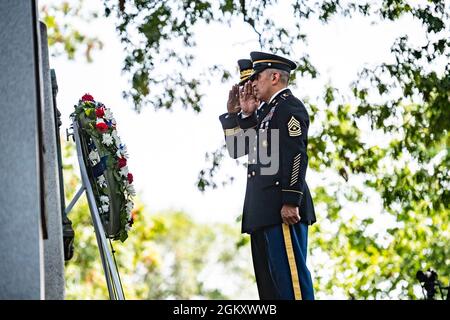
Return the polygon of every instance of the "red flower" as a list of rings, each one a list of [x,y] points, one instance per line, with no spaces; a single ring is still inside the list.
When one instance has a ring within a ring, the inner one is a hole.
[[[90,95],[90,94],[86,94],[82,96],[82,101],[89,101],[93,102],[94,100],[93,96]]]
[[[130,185],[133,181],[133,175],[130,173],[128,173],[127,178]]]
[[[96,115],[98,118],[102,118],[104,115],[104,108],[102,107],[100,108],[96,108]]]
[[[105,123],[101,122],[96,124],[96,128],[101,132],[103,133],[107,131],[108,130],[108,126]]]
[[[122,158],[124,157],[118,159],[118,167],[121,168],[127,165],[127,161],[126,158]]]

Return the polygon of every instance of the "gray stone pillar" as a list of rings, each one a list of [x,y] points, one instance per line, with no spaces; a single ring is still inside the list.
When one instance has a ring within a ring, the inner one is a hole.
[[[40,22],[41,48],[41,55],[42,61],[41,68],[43,81],[44,97],[43,131],[44,155],[44,171],[45,181],[44,185],[45,193],[45,206],[47,221],[47,237],[44,241],[45,279],[45,299],[50,300],[57,300],[64,299],[65,280],[64,275],[63,240],[62,231],[62,222],[60,186],[58,167],[58,159],[56,143],[59,138],[56,132],[56,128],[51,81],[47,40],[47,29],[45,24]]]
[[[39,29],[36,2],[28,0],[1,0],[0,5],[0,149],[0,182],[2,187],[0,191],[0,299],[41,299],[45,298],[43,246],[43,221],[41,215],[44,207],[42,187],[42,160],[39,152],[42,148],[41,129],[42,83],[39,67]]]

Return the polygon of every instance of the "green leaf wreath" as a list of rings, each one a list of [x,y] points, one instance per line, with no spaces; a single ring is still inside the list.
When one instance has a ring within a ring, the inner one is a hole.
[[[114,229],[106,227],[105,230],[108,236],[114,240],[126,241],[128,233],[133,223],[133,204],[132,197],[136,195],[133,184],[133,175],[128,171],[127,162],[128,156],[126,147],[117,135],[116,122],[110,110],[103,104],[94,100],[90,94],[85,94],[79,101],[70,117],[77,121],[81,130],[80,134],[87,138],[86,149],[86,163],[97,204],[98,209],[104,225],[109,226],[113,225],[112,221],[114,220]]]

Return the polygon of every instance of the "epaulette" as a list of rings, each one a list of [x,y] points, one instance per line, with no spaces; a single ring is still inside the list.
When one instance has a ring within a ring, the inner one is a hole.
[[[292,93],[290,91],[282,93],[279,97],[284,100],[287,100],[288,97],[292,96]]]

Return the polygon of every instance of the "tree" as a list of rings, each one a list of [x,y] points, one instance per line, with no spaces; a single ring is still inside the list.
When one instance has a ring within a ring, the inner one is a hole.
[[[326,1],[291,0],[291,11],[295,18],[293,27],[279,27],[266,12],[278,3],[272,0],[250,2],[229,0],[213,1],[203,0],[173,1],[105,1],[105,16],[115,15],[118,19],[117,29],[127,54],[123,69],[130,78],[130,89],[123,94],[132,100],[137,111],[145,105],[170,109],[180,105],[202,111],[200,83],[207,83],[209,78],[229,80],[231,72],[218,65],[208,67],[203,75],[190,75],[188,69],[195,59],[190,50],[195,45],[193,38],[196,26],[211,23],[229,24],[242,20],[253,30],[263,50],[287,54],[296,42],[307,42],[307,35],[302,32],[302,22],[312,19],[331,24],[337,15],[350,19],[359,15],[380,23],[409,17],[423,24],[424,43],[418,46],[411,43],[405,35],[397,39],[391,49],[393,61],[362,69],[349,91],[354,97],[346,97],[347,92],[340,92],[331,84],[325,88],[321,99],[309,100],[311,122],[320,121],[322,130],[309,137],[310,169],[318,176],[328,176],[314,191],[316,207],[320,208],[319,223],[312,228],[311,250],[315,257],[321,253],[329,258],[315,264],[316,290],[330,294],[338,292],[356,298],[418,297],[414,289],[416,271],[434,266],[444,283],[448,283],[449,231],[449,130],[450,118],[449,21],[450,3],[445,0],[424,1],[384,0],[379,2],[330,0]],[[224,155],[224,147],[210,153],[211,165],[200,172],[198,186],[201,191],[218,186],[214,179]],[[299,67],[291,78],[317,76],[316,68],[312,65],[306,52],[298,59]],[[382,207],[377,214],[351,211],[349,204],[368,203],[374,198],[380,200]],[[176,42],[183,43],[185,52],[174,52],[170,44]],[[368,143],[367,135],[378,135],[383,143]],[[158,69],[161,62],[173,67],[169,70]],[[329,274],[319,270],[333,270]]]
[[[191,299],[196,298],[207,299],[256,298],[256,287],[252,275],[249,248],[244,244],[248,242],[247,237],[243,237],[235,228],[221,224],[204,225],[195,221],[183,212],[163,212],[150,214],[138,200],[132,213],[135,222],[125,243],[114,242],[115,255],[126,299]],[[74,257],[65,264],[66,299],[108,299],[108,291],[87,203],[83,196],[69,215],[75,231]],[[67,201],[73,197],[80,182],[79,178],[75,171],[78,167],[75,161],[73,144],[63,143],[64,157],[65,161],[64,172],[65,189]],[[233,288],[225,289],[223,284],[233,282]]]
[[[430,1],[424,4],[389,0],[378,4],[355,2],[327,1],[317,4],[307,1],[293,1],[293,11],[298,20],[296,33],[288,33],[287,29],[276,27],[276,23],[264,15],[264,11],[276,1],[245,2],[221,1],[218,7],[208,1],[135,1],[133,6],[117,8],[106,4],[107,13],[115,11],[122,21],[118,27],[128,54],[124,70],[133,72],[133,90],[129,93],[138,108],[152,92],[148,91],[155,83],[147,76],[155,71],[154,62],[159,55],[177,60],[183,67],[188,67],[194,57],[187,55],[183,58],[173,52],[163,52],[164,42],[178,36],[187,48],[195,44],[191,42],[193,26],[200,21],[230,23],[236,18],[241,18],[257,32],[261,47],[268,51],[289,52],[294,41],[306,41],[306,37],[301,31],[301,20],[315,17],[327,24],[337,14],[351,17],[357,14],[393,21],[407,15],[422,21],[427,39],[425,46],[416,48],[409,44],[407,37],[400,37],[392,47],[395,63],[385,63],[372,69],[363,69],[353,86],[355,101],[352,105],[335,101],[340,92],[331,87],[325,88],[323,101],[311,106],[312,122],[316,118],[324,119],[322,132],[310,139],[311,169],[320,172],[332,170],[342,176],[360,176],[365,183],[359,187],[347,182],[337,190],[344,191],[329,194],[332,187],[329,182],[315,190],[317,204],[326,204],[329,219],[338,226],[326,242],[322,239],[328,233],[319,223],[311,233],[321,235],[312,240],[313,245],[334,260],[334,272],[328,281],[318,281],[318,289],[331,292],[338,286],[355,298],[416,297],[413,288],[416,271],[429,266],[437,268],[444,277],[449,264],[448,233],[448,175],[449,160],[448,147],[450,74],[448,64],[448,1]],[[155,107],[173,107],[179,98],[183,105],[190,105],[196,110],[201,110],[200,96],[197,92],[198,79],[185,79],[181,72],[175,82],[171,75],[162,80],[169,89],[156,98],[151,97]],[[394,220],[391,227],[379,226],[376,217],[360,217],[356,212],[344,219],[343,201],[369,201],[365,194],[371,189],[378,191],[384,206],[383,215]],[[386,148],[362,142],[361,122],[367,119],[373,130],[382,130],[390,141]],[[223,155],[223,148],[212,153],[209,180],[205,170],[200,174],[199,189],[216,185],[212,179]],[[303,56],[297,71],[302,75],[317,76],[307,56]],[[136,45],[127,36],[127,28],[133,25],[145,35],[145,40]],[[439,59],[444,59],[444,66],[434,70],[427,67]],[[177,85],[190,91],[178,92],[170,90]],[[223,71],[222,79],[227,80],[230,72]],[[370,235],[369,230],[376,225],[378,231]],[[296,38],[288,38],[289,34],[297,34]],[[342,247],[348,254],[342,256]],[[144,21],[136,26],[136,21]]]
[[[97,17],[97,14],[93,12],[86,12],[83,10],[84,0],[80,0],[74,5],[66,1],[55,4],[44,4],[39,7],[40,15],[40,19],[46,24],[47,28],[48,45],[52,48],[52,55],[56,56],[65,54],[70,59],[74,59],[77,51],[84,50],[85,57],[88,62],[92,62],[92,51],[98,49],[102,49],[103,44],[98,38],[89,36],[86,32],[80,31],[76,26],[79,21],[84,22],[88,22]]]

